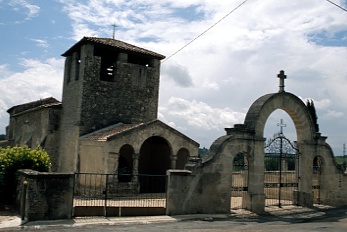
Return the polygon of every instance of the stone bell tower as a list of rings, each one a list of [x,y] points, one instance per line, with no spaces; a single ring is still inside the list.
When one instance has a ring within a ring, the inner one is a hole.
[[[109,38],[84,37],[61,56],[66,57],[62,100],[63,104],[61,123],[60,166],[58,170],[65,171],[75,171],[77,159],[78,145],[78,138],[81,136],[117,123],[123,123],[127,124],[134,123],[146,122],[157,119],[159,87],[160,71],[160,61],[166,57],[156,53],[124,42]]]

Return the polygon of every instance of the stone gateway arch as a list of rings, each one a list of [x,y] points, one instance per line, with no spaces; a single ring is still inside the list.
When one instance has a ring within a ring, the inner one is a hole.
[[[283,70],[278,75],[280,82],[278,93],[267,94],[257,99],[251,106],[245,118],[244,124],[238,124],[231,128],[226,128],[226,135],[216,139],[211,146],[207,155],[200,159],[191,160],[184,170],[168,170],[167,200],[167,215],[201,213],[230,213],[232,180],[233,174],[233,160],[238,154],[243,153],[248,162],[247,192],[242,199],[245,208],[259,214],[265,210],[264,175],[264,128],[269,116],[276,110],[280,109],[288,113],[294,123],[297,135],[296,145],[301,154],[298,156],[297,171],[298,186],[293,192],[294,204],[311,208],[316,201],[313,187],[318,185],[313,182],[318,159],[320,172],[319,181],[319,203],[338,206],[347,204],[347,178],[342,167],[338,166],[334,159],[332,150],[326,142],[326,138],[319,133],[315,117],[307,106],[295,95],[284,91],[284,81],[285,77]]]

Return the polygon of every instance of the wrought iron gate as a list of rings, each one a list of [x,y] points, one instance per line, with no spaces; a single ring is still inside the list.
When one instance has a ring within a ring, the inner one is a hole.
[[[273,138],[269,140],[265,146],[265,155],[264,159],[265,163],[264,165],[265,169],[264,178],[264,190],[266,197],[266,206],[276,206],[280,207],[283,205],[288,205],[293,204],[294,196],[294,192],[298,187],[298,157],[299,153],[297,148],[292,144],[290,140],[285,137],[282,132],[276,134]]]
[[[116,174],[80,173],[75,173],[74,199],[73,204],[73,216],[135,216],[164,215],[166,207],[166,195],[165,191],[166,179],[166,175],[146,175],[142,174],[138,175],[125,175],[121,176]],[[123,180],[129,180],[126,182]]]
[[[245,202],[245,198],[248,190],[248,161],[246,157],[243,153],[239,152],[236,156],[233,161],[232,183],[231,202],[231,209],[237,209],[246,208]]]

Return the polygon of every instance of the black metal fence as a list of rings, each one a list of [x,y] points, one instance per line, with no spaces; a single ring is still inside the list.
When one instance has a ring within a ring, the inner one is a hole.
[[[147,209],[145,214],[142,208],[151,208],[156,209],[161,208],[160,212],[164,212],[166,207],[166,175],[146,175],[142,174],[136,175],[99,174],[93,173],[75,173],[74,200],[73,205],[75,210],[74,212],[74,216],[95,216],[101,214],[100,216],[107,216],[117,208],[117,217],[122,215],[121,209],[130,209],[137,210],[139,215],[148,214],[152,214]],[[136,215],[136,212],[132,212],[131,215]]]

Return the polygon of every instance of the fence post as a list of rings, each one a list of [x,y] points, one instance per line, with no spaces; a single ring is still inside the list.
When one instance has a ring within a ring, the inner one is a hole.
[[[26,201],[26,195],[28,182],[26,181],[27,180],[23,181],[23,190],[21,198],[21,209],[20,207],[21,215],[21,220],[23,221],[25,219],[25,215]]]
[[[71,206],[72,204],[71,211],[71,218],[74,217],[74,201],[75,197],[76,183],[76,178],[79,177],[77,173],[75,171],[73,177],[73,182],[72,195],[72,199]]]
[[[104,207],[104,217],[107,217],[107,199],[108,193],[107,195],[108,191],[108,176],[110,175],[106,174],[106,178],[105,191]]]

